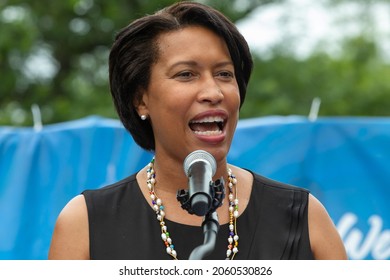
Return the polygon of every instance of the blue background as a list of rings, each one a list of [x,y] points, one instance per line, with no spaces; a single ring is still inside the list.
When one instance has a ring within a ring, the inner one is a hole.
[[[304,117],[290,116],[286,117],[268,117],[243,120],[239,122],[228,160],[232,164],[247,168],[274,179],[309,189],[325,206],[343,238],[350,259],[390,259],[390,118],[320,118],[312,123]],[[137,171],[150,161],[152,155],[139,148],[117,120],[107,119],[93,116],[81,120],[45,126],[40,132],[30,128],[0,127],[0,259],[46,259],[55,222],[60,211],[70,199],[85,189],[97,188],[116,181]]]

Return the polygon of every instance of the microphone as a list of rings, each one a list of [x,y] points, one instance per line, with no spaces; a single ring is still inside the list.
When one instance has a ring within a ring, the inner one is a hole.
[[[216,170],[216,161],[213,156],[209,153],[205,151],[201,150],[196,150],[188,155],[185,159],[183,165],[185,174],[188,178],[188,183],[189,189],[188,191],[190,206],[194,214],[201,216],[205,216],[211,207],[212,203],[213,196],[210,192],[210,185],[213,183],[212,178],[215,174]]]

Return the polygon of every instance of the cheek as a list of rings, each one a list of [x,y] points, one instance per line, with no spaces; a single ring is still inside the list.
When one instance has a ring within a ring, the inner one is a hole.
[[[153,103],[150,104],[150,111],[151,117],[153,121],[154,126],[161,128],[167,129],[171,127],[176,127],[180,126],[184,119],[184,117],[187,113],[191,104],[187,98],[173,94],[169,95],[165,95],[164,98],[153,99]]]
[[[240,95],[241,94],[237,93],[237,111],[239,111],[241,106],[241,100]]]
[[[231,103],[228,105],[230,106],[229,111],[230,109],[232,119],[235,119],[235,124],[234,126],[235,128],[239,119],[240,105],[240,96],[238,92],[237,92],[232,99]]]
[[[238,112],[240,108],[241,100],[240,95],[238,87],[233,87],[233,85],[229,95],[229,105],[230,105],[232,110],[236,109]]]

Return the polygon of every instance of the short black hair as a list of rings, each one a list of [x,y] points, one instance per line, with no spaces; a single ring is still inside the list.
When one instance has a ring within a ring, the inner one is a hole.
[[[136,20],[121,30],[117,34],[109,55],[109,70],[110,88],[116,110],[120,119],[124,126],[131,134],[136,143],[145,150],[154,151],[155,143],[151,122],[141,120],[134,105],[135,101],[143,98],[140,94],[142,89],[147,89],[150,81],[151,67],[159,59],[159,49],[156,41],[161,34],[181,29],[187,26],[202,26],[212,31],[225,41],[235,68],[235,74],[240,94],[240,108],[244,102],[248,82],[252,71],[253,63],[250,51],[247,42],[232,22],[220,12],[213,8],[196,2],[185,1],[173,4],[151,15],[147,15]]]

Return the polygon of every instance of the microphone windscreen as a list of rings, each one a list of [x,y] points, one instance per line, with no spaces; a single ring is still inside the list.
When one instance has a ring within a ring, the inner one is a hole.
[[[190,171],[190,167],[196,162],[200,161],[204,161],[209,163],[212,169],[212,175],[213,177],[216,171],[216,161],[214,157],[209,153],[203,150],[196,150],[188,155],[185,159],[183,165],[185,174],[188,176]]]

